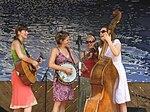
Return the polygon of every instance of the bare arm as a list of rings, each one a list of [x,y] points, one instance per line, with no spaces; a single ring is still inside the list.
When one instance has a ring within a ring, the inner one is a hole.
[[[57,56],[59,53],[57,48],[53,48],[50,54],[50,57],[48,67],[53,69],[63,71],[67,73],[67,74],[71,74],[72,72],[73,71],[69,68],[60,66],[60,65],[55,64],[55,60]]]
[[[108,35],[108,33],[105,33],[104,38],[107,42],[111,50],[114,55],[114,56],[118,56],[120,54],[121,50],[121,44],[117,43],[119,44],[113,45],[113,44],[111,40],[111,36]]]
[[[57,70],[63,70],[64,72],[64,68],[56,64],[55,65],[55,60],[58,54],[58,50],[55,48],[53,48],[50,54],[49,65],[48,63],[49,68],[51,68]]]
[[[114,55],[114,56],[118,56],[120,54],[121,50],[121,44],[112,45],[114,44],[111,42],[107,43],[109,44],[111,50]]]

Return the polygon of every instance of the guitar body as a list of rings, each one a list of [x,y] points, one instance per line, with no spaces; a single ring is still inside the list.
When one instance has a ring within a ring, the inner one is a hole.
[[[15,68],[18,73],[19,71],[19,76],[22,81],[25,85],[29,85],[35,83],[36,81],[36,76],[37,72],[36,68],[32,68],[34,67],[29,63],[26,62],[22,60],[21,60],[17,62]]]

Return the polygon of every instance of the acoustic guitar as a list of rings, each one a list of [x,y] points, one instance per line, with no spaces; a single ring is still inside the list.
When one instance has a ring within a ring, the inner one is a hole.
[[[20,60],[16,62],[15,69],[18,73],[19,71],[19,76],[22,81],[25,85],[30,85],[36,82],[36,75],[38,71],[37,71],[36,67],[35,67],[30,63],[26,62],[22,60]],[[41,57],[43,60],[43,56],[41,52],[40,55],[38,59],[37,60],[39,63]],[[30,57],[31,59],[33,58],[31,57]]]

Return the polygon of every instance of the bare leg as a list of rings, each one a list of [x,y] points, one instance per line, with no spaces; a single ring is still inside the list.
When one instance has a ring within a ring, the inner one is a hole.
[[[59,112],[65,112],[66,102],[67,101],[63,101],[61,104],[60,110],[62,110]]]
[[[120,112],[127,112],[127,108],[126,103],[121,103],[123,104],[119,104]]]
[[[13,112],[21,112],[23,110],[21,109],[14,109]]]
[[[59,101],[55,101],[54,105],[53,110],[52,112],[60,112],[61,102]]]
[[[32,106],[26,108],[24,108],[24,112],[31,112],[32,110]]]

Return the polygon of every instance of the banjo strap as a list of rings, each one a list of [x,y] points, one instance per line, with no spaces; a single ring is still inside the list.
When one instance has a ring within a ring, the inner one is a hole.
[[[74,60],[73,59],[70,51],[68,47],[66,47],[67,50],[72,60],[73,64],[75,64]],[[58,71],[56,69],[55,72],[56,76],[55,74],[56,81],[58,81],[59,75],[58,76]],[[58,51],[59,49],[57,46]],[[59,52],[60,52],[61,51],[59,51]],[[56,63],[56,62],[55,61],[55,63]]]
[[[71,58],[73,62],[73,64],[75,64],[74,59],[73,59],[70,51],[68,47],[65,48],[68,50],[68,51]]]

